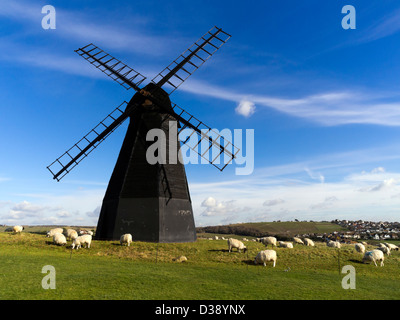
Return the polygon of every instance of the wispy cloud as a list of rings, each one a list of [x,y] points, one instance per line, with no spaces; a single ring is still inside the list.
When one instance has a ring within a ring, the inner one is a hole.
[[[325,179],[325,177],[320,173],[315,173],[308,168],[304,168],[304,169],[308,175],[311,179],[321,181],[319,182],[324,183]]]
[[[400,8],[388,14],[381,18],[376,20],[371,26],[364,31],[364,35],[359,40],[359,42],[369,42],[373,41],[390,36],[399,32],[400,32]]]
[[[138,19],[130,17],[128,29],[125,22],[120,25],[114,23],[110,24],[104,21],[106,19],[98,20],[97,15],[90,15],[90,13],[79,11],[71,11],[55,5],[57,24],[57,28],[51,31],[53,36],[60,37],[75,43],[82,42],[82,46],[92,42],[98,45],[130,52],[158,56],[162,53],[169,50],[175,45],[181,44],[181,39],[174,37],[169,38],[147,33],[144,28],[143,17],[139,16]],[[40,23],[44,16],[41,12],[42,6],[31,2],[3,0],[0,10],[0,16],[12,19],[17,21],[22,25],[29,26],[30,36],[39,35],[43,38],[43,30]],[[134,22],[139,20],[139,24]],[[37,26],[32,29],[32,25]]]
[[[400,126],[400,101],[397,94],[383,93],[377,93],[373,94],[349,89],[343,91],[331,92],[324,92],[297,98],[279,98],[267,95],[251,94],[242,93],[238,90],[222,88],[198,81],[193,80],[184,86],[181,86],[181,90],[200,95],[208,96],[237,103],[244,100],[255,105],[271,108],[288,115],[305,119],[324,126],[333,126],[349,124],[371,124],[387,126]]]

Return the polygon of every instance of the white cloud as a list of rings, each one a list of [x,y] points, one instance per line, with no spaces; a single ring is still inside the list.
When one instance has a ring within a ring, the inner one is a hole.
[[[252,175],[244,177],[236,176],[230,180],[222,182],[218,181],[207,183],[190,183],[190,187],[196,224],[201,225],[232,223],[239,221],[258,221],[289,220],[319,220],[346,219],[383,220],[394,221],[398,220],[398,203],[400,196],[400,173],[387,170],[381,164],[388,160],[398,160],[400,155],[392,155],[387,158],[387,150],[400,150],[399,146],[389,146],[375,149],[357,150],[346,153],[329,154],[312,158],[296,163],[290,163],[262,168],[257,168]],[[228,214],[222,215],[227,211],[227,201],[236,200],[231,206]],[[314,179],[304,175],[305,167]],[[325,179],[325,175],[331,177],[331,173],[335,173],[335,178]],[[210,205],[210,208],[202,207],[201,203]],[[339,177],[338,172],[343,173]],[[264,195],[268,195],[267,201]],[[207,198],[211,196],[213,200]]]
[[[325,177],[320,173],[314,174],[316,173],[312,172],[309,168],[304,168],[304,169],[307,173],[310,178],[316,180],[321,181],[319,182],[324,183],[325,181]]]
[[[99,203],[100,205],[104,194],[104,189],[83,190],[79,189],[69,192],[63,191],[61,196],[54,193],[23,195],[23,196],[34,200],[30,201],[25,200],[19,201],[14,201],[0,202],[0,223],[9,224],[17,223],[26,225],[51,224],[57,224],[76,225],[80,223],[87,225],[96,225],[97,221]],[[17,199],[21,195],[14,195]]]
[[[274,199],[272,200],[266,200],[263,204],[263,206],[273,206],[284,203],[286,202],[282,199]]]
[[[371,173],[384,173],[385,171],[386,170],[382,167],[378,167],[373,169],[372,168]]]
[[[15,212],[16,212],[37,213],[46,208],[40,205],[37,205],[30,203],[27,201],[23,201],[20,203],[18,203],[13,206],[11,210]]]
[[[310,206],[310,209],[314,210],[317,209],[326,209],[332,207],[334,203],[338,201],[337,197],[335,196],[328,196],[330,197],[326,197],[324,201],[320,203],[315,204]]]
[[[362,192],[373,192],[391,189],[393,187],[397,184],[397,181],[393,178],[389,178],[391,179],[386,179],[377,185],[376,185],[372,187],[365,187],[359,190]]]
[[[201,205],[203,207],[212,208],[216,206],[217,205],[217,201],[213,197],[209,197],[203,201]]]
[[[203,201],[201,205],[201,206],[206,208],[201,214],[201,216],[207,217],[214,216],[224,216],[224,215],[236,213],[242,209],[238,207],[235,204],[235,200],[222,201],[218,201],[214,198],[213,197],[209,197]]]
[[[86,212],[86,214],[87,216],[93,218],[91,217],[97,218],[99,217],[101,209],[101,206],[97,206],[93,211]]]
[[[253,114],[254,114],[256,108],[253,102],[246,100],[241,100],[235,110],[237,114],[241,115],[245,117],[249,117]]]

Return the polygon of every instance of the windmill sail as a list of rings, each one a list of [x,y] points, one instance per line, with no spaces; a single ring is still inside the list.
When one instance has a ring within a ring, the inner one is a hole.
[[[201,121],[196,118],[177,105],[175,104],[172,106],[175,113],[174,117],[183,124],[178,133],[181,137],[183,132],[185,133],[183,143],[185,145],[199,155],[204,160],[220,170],[223,171],[227,165],[231,163],[236,156],[240,149],[233,145],[231,141],[232,137],[230,136],[224,136],[222,132],[212,129]],[[189,127],[189,132],[185,132],[183,131]]]
[[[127,102],[125,101],[115,109],[86,135],[46,168],[52,173],[54,179],[59,181],[94,150],[99,144],[103,141],[117,128],[125,121],[129,114],[125,110],[124,106],[127,107]]]
[[[196,133],[199,139],[198,143],[192,146],[188,145],[189,147],[204,159],[221,171],[235,158],[240,149],[233,145],[231,141],[232,137],[228,137],[228,139],[221,134],[214,130],[174,103],[170,108],[160,97],[153,94],[150,90],[145,98],[161,108],[163,112],[169,114],[182,124],[179,133],[188,128],[193,130],[184,143],[184,144]],[[222,139],[224,141],[223,145],[218,142]],[[151,83],[143,89],[146,90],[149,85],[155,85]],[[200,145],[201,152],[197,151]],[[221,164],[221,158],[224,160]],[[160,88],[157,85],[156,88]]]
[[[231,36],[218,27],[213,27],[175,60],[156,76],[152,81],[161,87],[169,94],[173,92],[191,75],[205,62],[225,43],[228,41]]]
[[[93,44],[90,44],[74,51],[90,63],[117,82],[121,85],[128,90],[131,88],[135,89],[136,91],[140,91],[140,88],[138,86],[147,78],[142,75],[117,59],[102,50]]]

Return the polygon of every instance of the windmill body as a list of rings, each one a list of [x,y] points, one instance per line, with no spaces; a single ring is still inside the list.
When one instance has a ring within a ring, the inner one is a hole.
[[[180,159],[178,134],[184,129],[191,129],[191,134],[199,138],[198,143],[189,147],[221,171],[234,159],[239,150],[229,140],[220,145],[220,135],[214,134],[211,128],[175,104],[171,103],[169,96],[176,89],[215,52],[229,39],[230,35],[215,26],[184,52],[141,90],[140,85],[146,78],[139,73],[92,44],[76,50],[78,54],[97,68],[127,89],[133,88],[136,92],[129,103],[124,102],[114,110],[84,137],[47,167],[57,181],[66,175],[127,119],[129,119],[128,129],[104,197],[96,231],[95,239],[110,240],[119,239],[122,234],[131,233],[134,240],[157,242],[191,242],[196,240],[195,226],[191,201],[184,165],[179,161],[168,161],[168,159]],[[166,162],[149,163],[146,154],[151,142],[145,140],[150,129],[161,129],[166,138]],[[199,153],[197,148],[200,144],[209,146]],[[178,133],[170,135],[170,130]]]
[[[168,114],[162,112],[158,106],[145,104],[141,96],[136,94],[127,106],[138,104],[142,107],[130,116],[130,124],[104,198],[96,231],[95,239],[118,239],[123,233],[131,233],[134,240],[157,242],[188,242],[196,240],[196,234],[191,201],[184,166],[179,162],[172,164],[149,164],[146,158],[146,152],[149,146],[146,135],[150,129],[161,129],[165,132],[165,136],[169,137],[170,122],[176,123],[176,119]],[[154,84],[150,84],[143,89],[160,99],[169,101],[168,94]],[[177,151],[178,140],[170,142],[167,138],[167,160],[170,152]]]

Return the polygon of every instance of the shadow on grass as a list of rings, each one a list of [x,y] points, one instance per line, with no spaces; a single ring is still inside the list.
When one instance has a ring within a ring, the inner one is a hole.
[[[354,263],[363,264],[364,264],[361,260],[349,259],[351,260],[347,260]]]
[[[212,252],[228,252],[229,254],[229,250],[227,249],[210,249],[207,251]],[[236,253],[238,252],[236,251],[235,251]]]

